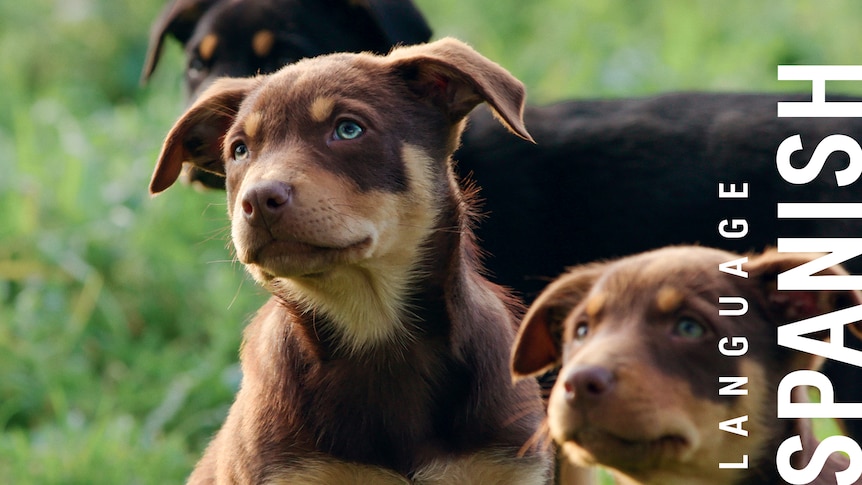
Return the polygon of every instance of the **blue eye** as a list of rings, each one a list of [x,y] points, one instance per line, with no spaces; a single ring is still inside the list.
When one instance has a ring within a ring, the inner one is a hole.
[[[337,126],[334,133],[334,138],[338,140],[352,140],[358,138],[364,133],[364,129],[357,123],[349,120],[345,120],[340,122]]]
[[[707,329],[705,325],[689,317],[682,317],[675,323],[673,330],[673,334],[682,338],[692,340],[697,340],[703,338],[707,333]]]
[[[247,159],[249,156],[249,151],[247,146],[243,143],[240,143],[235,146],[233,154],[235,160],[240,161]]]

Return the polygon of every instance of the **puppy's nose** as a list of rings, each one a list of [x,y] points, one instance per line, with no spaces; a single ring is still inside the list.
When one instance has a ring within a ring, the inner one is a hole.
[[[571,406],[581,401],[581,403],[598,400],[612,391],[615,385],[615,379],[613,373],[607,368],[600,366],[581,366],[573,369],[566,374],[564,378],[565,399]]]
[[[245,191],[241,199],[243,215],[250,224],[255,225],[263,223],[269,225],[281,216],[285,209],[290,206],[293,196],[293,188],[289,184],[278,181],[265,181],[254,185]]]

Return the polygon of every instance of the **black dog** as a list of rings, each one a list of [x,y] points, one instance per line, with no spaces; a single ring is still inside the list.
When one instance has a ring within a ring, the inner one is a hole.
[[[157,66],[165,37],[172,36],[183,44],[186,54],[186,84],[193,99],[216,78],[224,76],[242,77],[258,73],[270,73],[289,63],[305,58],[335,52],[354,52],[369,51],[385,55],[395,44],[415,44],[430,40],[431,31],[421,14],[409,0],[369,0],[359,1],[337,0],[174,0],[167,5],[152,26],[149,49],[142,74],[142,82],[146,82]]]
[[[776,118],[777,101],[809,100],[811,95],[673,93],[649,98],[594,101],[576,100],[543,107],[528,107],[524,115],[536,144],[510,137],[485,109],[475,110],[456,156],[459,173],[477,180],[487,215],[476,232],[489,256],[487,263],[496,281],[519,290],[529,300],[567,265],[631,254],[671,244],[699,243],[742,253],[775,244],[777,236],[796,237],[854,236],[862,234],[860,221],[810,220],[777,220],[776,202],[855,200],[854,186],[838,188],[831,173],[846,164],[849,156],[842,152],[831,154],[821,177],[808,185],[792,186],[781,179],[775,167],[776,148],[786,137],[800,133],[804,148],[792,157],[797,166],[807,164],[815,147],[824,137],[837,132],[862,140],[862,119]],[[427,25],[411,1],[264,0],[239,2],[178,0],[169,6],[154,26],[145,77],[154,69],[163,37],[171,34],[185,45],[188,57],[187,82],[191,95],[219,75],[243,76],[275,70],[281,63],[333,50],[388,51],[390,44],[422,42],[431,37]],[[747,218],[750,233],[736,240],[722,238],[716,229],[721,220]],[[748,199],[718,199],[718,183],[750,183]],[[273,33],[272,51],[277,57],[259,56],[253,38],[262,30]],[[837,382],[859,381],[854,368],[841,368],[829,361],[825,371]],[[862,403],[862,388],[839,389],[837,399]],[[862,265],[851,261],[845,265],[851,273],[862,271]],[[200,44],[212,35],[219,39],[215,47]],[[862,437],[862,425],[851,424],[855,436]],[[218,186],[224,182],[216,177],[203,183]]]

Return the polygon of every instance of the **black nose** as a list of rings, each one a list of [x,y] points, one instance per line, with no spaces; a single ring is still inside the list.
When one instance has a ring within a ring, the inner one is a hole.
[[[241,203],[243,215],[248,222],[253,225],[264,224],[269,225],[278,220],[286,209],[290,206],[293,196],[293,189],[289,184],[278,181],[264,181],[256,184],[246,190],[241,199]]]
[[[571,406],[578,402],[583,403],[600,399],[610,393],[613,389],[615,385],[615,379],[613,373],[607,368],[600,366],[580,366],[572,369],[565,374],[563,382],[566,400]]]

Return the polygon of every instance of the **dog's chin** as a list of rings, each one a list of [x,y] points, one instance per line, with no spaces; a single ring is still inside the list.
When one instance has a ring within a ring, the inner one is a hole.
[[[638,436],[636,430],[628,429],[624,431],[610,430],[591,425],[575,430],[571,430],[565,433],[554,433],[555,438],[571,461],[583,465],[599,464],[619,470],[634,477],[648,477],[651,473],[671,468],[676,464],[686,462],[692,451],[692,439],[682,433],[670,432],[663,434]]]
[[[247,247],[237,244],[238,259],[247,267],[254,278],[262,282],[268,282],[276,278],[312,277],[324,274],[337,266],[355,264],[367,258],[373,247],[373,238],[369,237],[350,244],[329,246],[295,241],[273,240],[255,247]]]

